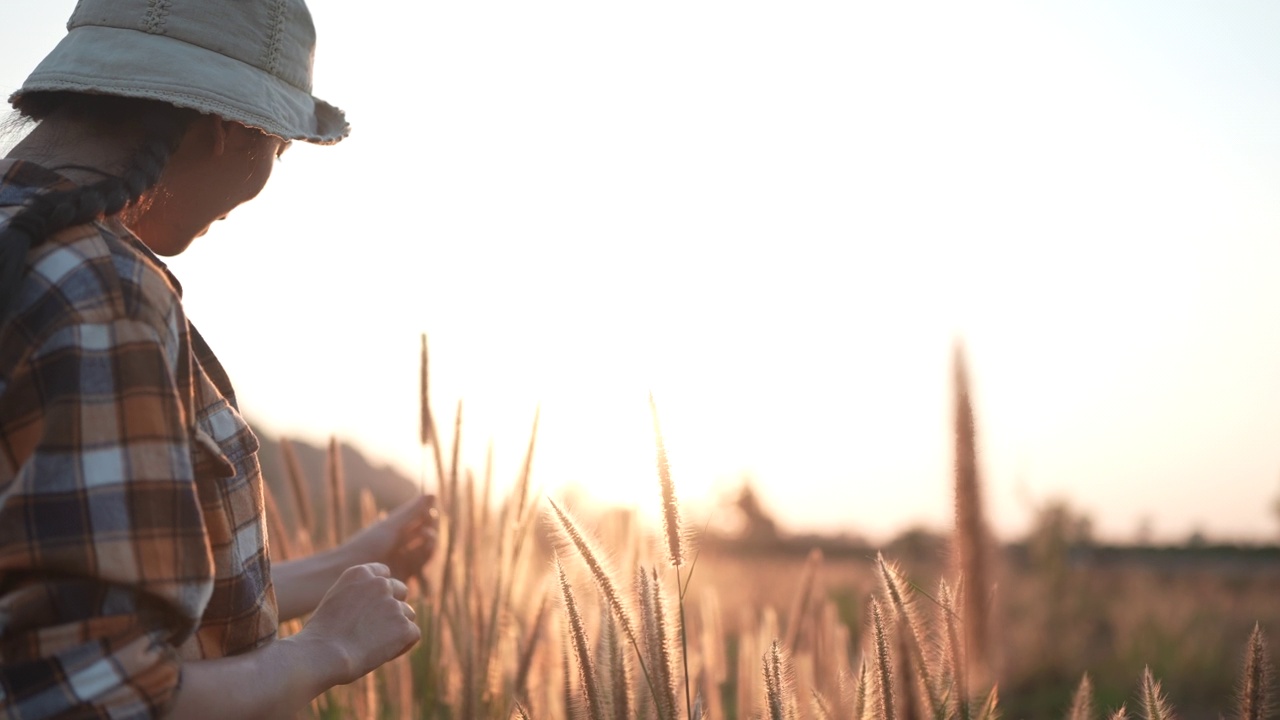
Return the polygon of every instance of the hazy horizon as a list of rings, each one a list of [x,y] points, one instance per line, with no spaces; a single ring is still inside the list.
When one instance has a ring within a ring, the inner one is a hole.
[[[184,286],[187,311],[227,366],[247,416],[270,431],[316,440],[332,434],[416,477],[418,332],[430,334],[435,411],[450,428],[454,402],[465,397],[464,457],[478,469],[493,437],[498,480],[514,479],[536,407],[543,409],[534,480],[552,489],[574,482],[605,501],[646,505],[654,492],[647,392],[655,392],[682,498],[698,502],[752,474],[778,518],[802,526],[882,535],[916,522],[944,528],[950,517],[949,350],[957,337],[968,346],[990,522],[1003,538],[1024,533],[1036,503],[1063,496],[1095,519],[1099,536],[1129,540],[1145,518],[1156,538],[1182,540],[1196,529],[1216,538],[1274,539],[1280,531],[1272,506],[1280,492],[1280,214],[1280,6],[1238,2],[797,4],[673,3],[611,8],[583,2],[436,7],[397,1],[372,14],[332,0],[309,1],[318,29],[315,94],[347,110],[354,134],[335,148],[294,147],[264,192],[170,263]],[[12,90],[61,35],[74,1],[20,3],[10,21],[24,30],[0,51],[0,83]]]

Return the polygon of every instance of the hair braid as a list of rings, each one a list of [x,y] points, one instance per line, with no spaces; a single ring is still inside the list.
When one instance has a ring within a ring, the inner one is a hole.
[[[153,101],[128,101],[124,99],[113,99],[106,103],[104,113],[118,117],[123,105],[129,105],[144,131],[144,140],[122,173],[78,188],[37,195],[0,230],[0,317],[5,312],[20,283],[29,251],[61,230],[115,215],[136,202],[158,182],[165,166],[196,113]],[[93,100],[82,100],[86,107]]]

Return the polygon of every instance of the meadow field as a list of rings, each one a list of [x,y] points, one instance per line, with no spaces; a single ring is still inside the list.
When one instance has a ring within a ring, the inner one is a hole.
[[[682,522],[677,480],[669,475],[657,407],[653,405],[655,456],[653,503],[661,509],[662,527],[644,527],[631,512],[564,504],[533,491],[537,441],[536,415],[521,474],[510,493],[497,497],[489,461],[474,469],[457,451],[464,428],[458,408],[451,447],[439,447],[429,395],[424,337],[421,441],[443,512],[441,541],[435,559],[412,588],[424,639],[415,649],[366,678],[318,697],[310,711],[316,718],[657,718],[869,718],[892,720],[919,718],[1271,718],[1273,673],[1265,639],[1280,633],[1280,548],[1220,546],[1124,547],[1095,544],[1066,505],[1045,506],[1032,532],[1020,542],[997,547],[987,531],[966,371],[958,349],[954,370],[956,523],[947,536],[911,531],[880,548],[844,539],[708,536]],[[268,495],[271,552],[286,557],[329,546],[386,509],[368,488],[347,488],[341,447],[331,442],[322,478],[305,472],[290,444],[282,444],[280,463],[289,479]]]

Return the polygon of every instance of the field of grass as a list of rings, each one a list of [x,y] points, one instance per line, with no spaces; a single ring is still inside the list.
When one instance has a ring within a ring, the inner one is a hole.
[[[413,586],[424,639],[413,651],[350,686],[333,689],[313,703],[312,715],[323,718],[657,718],[871,718],[889,720],[920,718],[1270,718],[1271,664],[1264,640],[1280,631],[1280,566],[1276,552],[1218,548],[1172,551],[1093,547],[1072,536],[1050,514],[1026,544],[997,549],[987,535],[966,373],[958,350],[955,371],[957,523],[950,537],[931,545],[894,544],[882,555],[870,548],[800,552],[795,547],[748,548],[691,534],[681,523],[676,483],[667,470],[656,406],[654,503],[662,508],[663,527],[643,528],[627,512],[591,517],[530,491],[538,425],[535,417],[523,471],[507,497],[493,497],[491,472],[473,473],[458,456],[456,440],[464,429],[459,406],[452,448],[439,447],[428,395],[424,338],[422,443],[445,511],[437,557]],[[361,494],[359,508],[346,508],[340,456],[335,443],[326,474],[326,508],[311,508],[306,479],[291,461],[293,495],[268,501],[274,556],[303,553],[342,540],[349,521],[371,522],[379,511],[370,493]]]

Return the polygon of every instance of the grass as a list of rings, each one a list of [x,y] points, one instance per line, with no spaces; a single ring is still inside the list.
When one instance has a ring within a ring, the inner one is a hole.
[[[536,410],[524,461],[509,495],[493,498],[492,447],[479,480],[462,462],[458,441],[464,428],[461,403],[455,411],[453,447],[440,448],[430,401],[424,336],[421,370],[423,479],[434,474],[442,515],[438,557],[414,585],[423,641],[411,652],[352,685],[332,689],[312,703],[313,718],[586,718],[590,720],[718,718],[905,720],[985,720],[1000,717],[1122,718],[1164,719],[1178,716],[1159,676],[1172,671],[1177,697],[1208,676],[1207,666],[1237,663],[1209,650],[1208,637],[1222,635],[1222,617],[1245,608],[1274,623],[1275,583],[1248,605],[1227,593],[1208,620],[1188,610],[1194,579],[1171,590],[1132,568],[1083,573],[1067,563],[1053,564],[1052,582],[996,561],[983,513],[976,420],[962,349],[957,345],[954,360],[956,518],[950,563],[904,569],[883,555],[831,561],[815,550],[804,561],[769,557],[737,558],[703,551],[683,530],[676,491],[652,395],[656,469],[655,501],[663,519],[661,531],[649,535],[631,518],[604,544],[575,509],[531,491],[538,422]],[[277,497],[265,498],[274,557],[309,552],[340,541],[350,531],[338,442],[330,442],[322,508],[313,508],[291,446],[283,452],[298,527],[286,528]],[[1254,624],[1238,666],[1236,688],[1215,698],[1222,715],[1252,720],[1271,717],[1273,676],[1262,624]],[[1084,651],[1094,626],[1108,628],[1112,657]],[[1141,628],[1176,629],[1180,618],[1207,638],[1202,644]],[[1046,671],[1054,674],[1057,695],[1029,703]],[[360,495],[360,522],[373,522],[379,510],[367,494]],[[1198,698],[1185,718],[1206,715]]]

